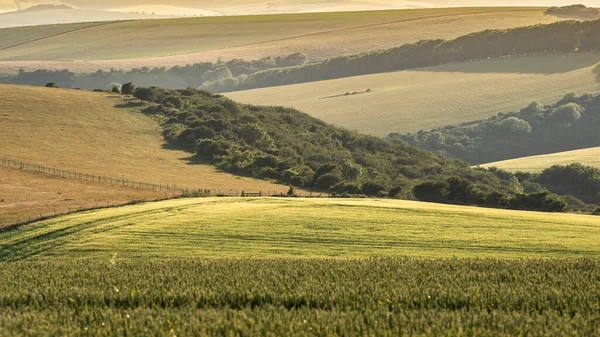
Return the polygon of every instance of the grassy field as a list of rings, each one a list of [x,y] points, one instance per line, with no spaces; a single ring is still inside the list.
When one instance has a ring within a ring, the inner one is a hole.
[[[143,189],[105,185],[91,182],[60,178],[46,174],[24,171],[19,169],[0,167],[0,219],[0,228],[9,224],[50,215],[66,213],[80,209],[85,209],[102,206],[123,204],[135,200],[151,200],[165,197],[165,192],[156,192]]]
[[[0,253],[0,261],[11,261],[27,259],[108,259],[115,254],[123,258],[354,258],[380,256],[532,258],[553,257],[600,257],[600,222],[597,217],[580,215],[524,212],[389,200],[301,199],[260,198],[256,199],[223,198],[201,198],[164,201],[76,214],[40,222],[0,234],[3,247]]]
[[[325,81],[236,92],[227,95],[237,101],[255,104],[291,106],[330,123],[367,133],[384,136],[392,132],[412,132],[486,118],[500,112],[518,111],[533,101],[550,104],[561,98],[568,92],[586,93],[600,89],[599,72],[600,53],[573,54],[520,57],[439,66],[414,70],[361,76]],[[359,92],[355,95],[345,95],[346,92]]]
[[[598,310],[600,267],[598,260],[535,260],[525,261],[380,259],[358,260],[160,260],[123,261],[117,258],[103,261],[65,261],[0,263],[0,325],[3,335],[12,336],[527,336],[531,337],[594,336],[600,334]]]
[[[22,67],[26,69],[38,68],[61,69],[67,68],[78,71],[94,71],[100,68],[126,68],[146,66],[165,66],[223,59],[240,58],[249,59],[300,52],[308,54],[311,59],[319,59],[346,53],[353,53],[381,48],[389,48],[427,38],[452,38],[472,32],[490,28],[508,28],[539,23],[549,23],[559,20],[554,17],[543,15],[544,8],[473,8],[430,9],[360,12],[324,13],[231,17],[213,17],[163,20],[146,20],[110,23],[85,29],[74,29],[69,25],[60,26],[61,33],[49,34],[47,26],[5,29],[0,31],[0,72],[14,72]],[[86,60],[86,62],[64,62],[74,60]]]
[[[125,101],[119,96],[81,91],[20,86],[2,85],[0,89],[0,124],[2,128],[0,135],[0,158],[17,160],[66,170],[153,183],[175,185],[187,188],[218,189],[222,190],[287,191],[285,187],[264,181],[241,178],[217,171],[211,166],[195,162],[191,153],[166,148],[158,122],[138,112],[140,107],[132,107],[132,102]]]
[[[519,171],[526,172],[539,172],[553,165],[567,165],[573,163],[579,163],[600,168],[600,147],[597,147],[557,153],[519,158],[481,165],[483,167],[498,167],[513,172]]]

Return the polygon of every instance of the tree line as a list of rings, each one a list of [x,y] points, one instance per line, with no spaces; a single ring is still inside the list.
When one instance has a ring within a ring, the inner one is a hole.
[[[63,88],[77,88],[89,90],[97,89],[102,90],[126,83],[133,82],[143,86],[149,86],[158,85],[169,88],[178,88],[197,87],[206,83],[218,81],[229,78],[241,78],[266,69],[305,65],[308,57],[302,53],[294,53],[284,57],[267,57],[257,60],[249,60],[235,59],[225,62],[220,60],[216,62],[204,62],[183,66],[148,68],[149,67],[135,68],[128,71],[111,69],[107,71],[99,70],[93,73],[77,73],[67,70],[52,70],[40,69],[30,72],[20,69],[17,75],[0,78],[0,83],[42,86],[51,83]]]
[[[221,169],[240,175],[277,181],[292,186],[316,189],[342,197],[361,196],[399,198],[505,208],[561,212],[575,207],[589,207],[584,201],[572,202],[542,189],[527,193],[523,187],[528,181],[508,172],[499,170],[473,169],[464,161],[448,158],[399,142],[359,133],[330,125],[294,109],[279,107],[268,107],[239,104],[221,95],[198,89],[172,90],[154,87],[130,88],[137,98],[147,103],[143,111],[161,120],[164,138],[174,146],[193,152],[198,160],[211,163]]]
[[[517,112],[501,113],[484,120],[446,126],[427,131],[423,130],[416,133],[403,134],[393,133],[388,136],[389,140],[404,142],[410,145],[429,150],[445,156],[462,159],[473,165],[529,156],[600,146],[600,94],[586,94],[579,96],[570,92],[554,104],[544,105],[534,102]]]
[[[600,20],[594,21],[562,21],[551,24],[522,27],[500,30],[487,30],[466,35],[450,40],[427,40],[406,44],[396,48],[335,57],[319,62],[307,62],[306,54],[296,53],[286,57],[266,58],[255,61],[232,60],[228,62],[202,63],[181,67],[148,69],[144,68],[125,72],[116,70],[106,71],[100,70],[93,74],[76,74],[67,70],[59,71],[38,70],[33,72],[20,71],[18,75],[4,78],[3,82],[16,84],[43,85],[50,82],[69,88],[101,89],[113,82],[119,83],[132,82],[147,86],[159,86],[171,88],[197,87],[215,92],[225,92],[308,82],[432,66],[455,62],[463,62],[517,56],[557,53],[567,53],[596,51],[600,49]]]

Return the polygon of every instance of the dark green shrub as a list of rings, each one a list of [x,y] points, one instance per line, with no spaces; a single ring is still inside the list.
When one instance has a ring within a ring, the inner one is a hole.
[[[362,190],[363,194],[369,196],[376,196],[381,192],[385,191],[385,187],[375,182],[368,182],[364,184],[363,183]]]
[[[398,186],[393,188],[389,191],[389,198],[395,199],[399,199],[403,191],[403,188]]]
[[[342,179],[338,174],[332,173],[325,173],[318,178],[316,182],[316,186],[319,188],[324,189],[328,189],[342,181]]]
[[[445,181],[428,181],[418,185],[413,188],[413,194],[418,200],[432,202],[444,202],[448,200],[449,190],[449,184]]]

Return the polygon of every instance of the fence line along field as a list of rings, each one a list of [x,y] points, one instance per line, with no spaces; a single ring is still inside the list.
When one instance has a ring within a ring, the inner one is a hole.
[[[116,254],[115,258],[99,261],[57,261],[0,263],[0,324],[3,334],[11,336],[81,336],[221,336],[230,331],[237,336],[522,336],[534,337],[563,336],[595,336],[600,333],[598,311],[600,264],[597,260],[428,260],[412,259],[310,260],[287,259],[277,260],[120,260]]]
[[[124,101],[121,96],[73,90],[4,85],[0,85],[0,124],[2,128],[0,135],[0,158],[12,159],[64,170],[152,183],[198,189],[246,190],[287,192],[287,187],[265,181],[243,178],[217,171],[214,167],[194,161],[193,154],[167,148],[159,126],[155,120],[140,113],[140,108],[132,101]]]
[[[591,148],[541,155],[513,159],[480,165],[485,168],[496,167],[513,172],[519,171],[526,172],[539,172],[553,165],[566,165],[574,163],[579,163],[600,168],[600,147],[594,147],[596,148]]]
[[[355,53],[383,48],[390,48],[424,39],[438,38],[447,39],[486,29],[503,29],[534,24],[551,23],[560,19],[544,14],[544,8],[466,8],[418,9],[386,11],[327,13],[231,17],[216,17],[118,22],[100,25],[91,23],[87,29],[77,29],[71,25],[62,25],[49,32],[47,26],[5,29],[0,31],[0,73],[15,73],[20,68],[31,69],[50,69],[93,72],[99,69],[167,66],[182,65],[204,61],[228,60],[233,58],[254,59],[269,56],[279,56],[302,51],[314,60],[349,53]]]
[[[173,200],[74,214],[21,227],[0,234],[1,249],[0,262],[28,259],[107,259],[115,253],[124,258],[354,258],[380,256],[529,258],[554,257],[600,257],[600,223],[597,217],[571,214],[558,214],[512,211],[434,204],[406,201],[380,200],[248,198],[199,198]]]
[[[56,176],[0,166],[0,229],[13,223],[27,221],[44,216],[68,213],[76,210],[124,204],[136,200],[153,200],[172,196],[173,192],[147,190],[129,187],[105,185],[83,180],[64,179]]]
[[[405,133],[487,118],[500,112],[517,111],[533,101],[544,103],[555,102],[569,92],[593,92],[600,89],[599,53],[570,54],[519,57],[445,65],[413,70],[360,76],[308,83],[235,92],[226,94],[231,98],[244,103],[293,107],[330,123],[362,132],[383,136],[393,132]]]

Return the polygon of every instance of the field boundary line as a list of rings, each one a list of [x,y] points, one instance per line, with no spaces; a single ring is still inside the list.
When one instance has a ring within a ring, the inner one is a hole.
[[[486,11],[467,13],[461,13],[437,15],[426,16],[415,18],[400,19],[396,20],[382,22],[350,27],[327,30],[304,34],[268,40],[244,44],[228,46],[216,49],[211,49],[208,51],[228,50],[226,49],[254,46],[267,43],[284,41],[307,37],[325,34],[347,31],[358,29],[368,28],[393,24],[398,23],[410,22],[431,19],[450,17],[473,15],[495,14],[502,13],[531,12],[539,11],[541,9],[514,9],[512,10],[508,9],[506,10],[500,10]],[[182,55],[188,55],[198,53],[198,51],[193,52],[177,53],[154,57],[157,58]],[[128,59],[132,61],[136,59]]]
[[[25,45],[31,43],[38,42],[47,39],[76,32],[103,26],[120,23],[134,21],[132,20],[123,20],[121,21],[115,21],[101,22],[88,26],[74,29],[38,38],[23,42],[13,45],[1,48],[0,47],[0,51],[2,51],[13,48]],[[18,28],[20,27],[15,27]],[[6,28],[9,29],[11,28]]]
[[[178,193],[183,195],[222,196],[237,197],[245,193],[244,190],[227,190],[208,188],[192,188],[166,184],[160,184],[137,181],[129,179],[109,177],[48,167],[42,165],[29,163],[17,160],[0,158],[0,166],[9,168],[20,169],[26,171],[43,173],[67,179],[79,180],[100,183],[109,184],[113,186],[118,186],[151,190],[158,192],[173,193]],[[264,196],[280,195],[282,191],[259,191]]]

